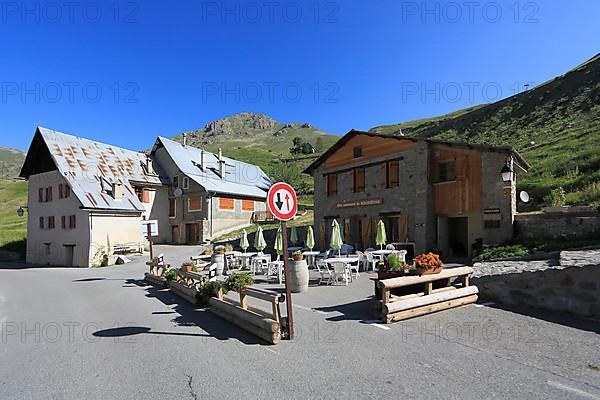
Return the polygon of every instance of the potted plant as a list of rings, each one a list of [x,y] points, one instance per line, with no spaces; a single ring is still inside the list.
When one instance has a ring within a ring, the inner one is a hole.
[[[212,245],[207,245],[204,250],[204,255],[212,255],[213,253],[213,249]]]
[[[221,255],[225,253],[225,246],[221,245],[219,245],[214,247],[214,254]]]
[[[177,277],[177,272],[175,269],[171,268],[164,274],[164,278],[169,282],[176,279]]]
[[[435,274],[441,272],[443,268],[443,263],[438,255],[430,252],[418,255],[415,259],[415,273],[419,275],[431,274]]]
[[[302,252],[298,250],[293,252],[292,255],[294,261],[301,261],[303,260],[303,256]]]
[[[404,275],[405,264],[398,255],[394,254],[390,254],[379,269],[378,272],[378,280],[387,279],[398,277]]]
[[[223,287],[229,290],[240,292],[246,287],[254,284],[253,278],[250,274],[246,273],[231,273],[224,282]]]
[[[196,272],[196,267],[195,263],[191,262],[184,262],[181,267],[181,270],[187,272],[192,272],[192,271]]]

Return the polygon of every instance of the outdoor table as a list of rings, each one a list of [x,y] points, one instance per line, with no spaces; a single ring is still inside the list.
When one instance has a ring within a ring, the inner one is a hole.
[[[303,247],[299,246],[296,246],[292,247],[288,247],[288,252],[292,252],[299,251],[303,249]]]
[[[248,267],[248,260],[253,257],[257,255],[257,253],[255,252],[253,253],[242,253],[237,256],[241,259],[241,268],[245,268]]]
[[[284,265],[284,261],[270,261],[269,263],[269,267],[275,266],[277,269],[277,275],[279,283],[280,284],[282,284],[283,280],[283,273]],[[267,276],[267,278],[268,280],[269,276]]]
[[[374,250],[376,251],[371,251],[370,253],[383,256],[392,254],[392,253],[396,251],[397,250]]]
[[[313,266],[314,268],[315,264],[316,258],[320,253],[319,251],[306,251],[302,253],[304,255],[303,256],[307,257],[307,262],[309,266]]]

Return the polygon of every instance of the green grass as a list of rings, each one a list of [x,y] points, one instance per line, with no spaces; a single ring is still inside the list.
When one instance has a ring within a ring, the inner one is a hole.
[[[27,205],[27,183],[19,181],[0,181],[0,250],[11,251],[17,252],[24,255],[25,251],[25,241],[27,233],[27,213],[22,217],[18,217],[17,212],[18,207]]]
[[[540,252],[551,252],[571,249],[582,248],[590,246],[600,246],[600,238],[595,239],[564,240],[536,240],[519,242],[498,246],[485,248],[481,254],[473,260],[477,262],[500,260],[508,258],[525,256]]]

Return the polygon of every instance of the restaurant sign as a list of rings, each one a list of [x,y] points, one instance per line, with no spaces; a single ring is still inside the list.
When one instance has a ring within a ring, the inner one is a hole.
[[[383,204],[383,199],[379,198],[380,199],[368,199],[364,200],[352,201],[337,203],[336,207],[339,208],[346,208],[361,207],[368,206],[379,205]]]

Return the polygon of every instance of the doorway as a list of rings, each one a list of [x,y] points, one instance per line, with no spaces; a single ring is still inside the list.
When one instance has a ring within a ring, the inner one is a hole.
[[[199,226],[196,222],[191,224],[186,224],[186,243],[190,245],[199,244],[200,244],[200,241]]]
[[[65,252],[65,267],[73,267],[74,259],[74,251],[75,245],[69,244],[71,245],[63,245]]]
[[[453,257],[469,257],[469,240],[468,217],[455,217],[453,218],[448,218],[448,243],[449,255]]]
[[[171,243],[176,244],[178,244],[180,239],[179,230],[179,226],[177,225],[172,225],[171,228]]]

